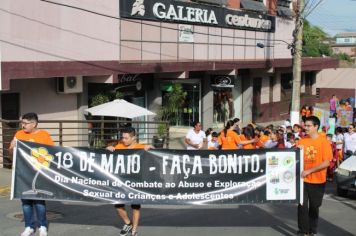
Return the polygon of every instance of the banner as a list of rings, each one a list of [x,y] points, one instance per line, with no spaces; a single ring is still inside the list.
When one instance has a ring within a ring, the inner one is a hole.
[[[298,203],[301,195],[302,187],[300,183],[300,149],[220,150],[216,151],[206,150],[193,151],[189,150],[118,150],[114,152],[96,149],[50,146],[28,142],[17,141],[14,156],[14,161],[12,191],[12,198],[53,200],[62,201],[92,201],[108,203],[153,204],[225,204],[279,202]]]
[[[337,108],[337,124],[335,125],[342,127],[348,127],[350,123],[351,125],[353,122],[353,111],[349,111],[344,109],[339,108],[338,110]]]
[[[330,113],[328,110],[324,110],[319,108],[314,108],[313,112],[314,116],[318,117],[320,121],[320,125],[319,130],[320,132],[324,126],[325,127],[328,129],[329,127],[328,125]]]
[[[333,134],[335,134],[336,124],[336,119],[334,118],[329,118],[328,121],[328,125],[329,129],[328,127],[327,134],[335,135]]]

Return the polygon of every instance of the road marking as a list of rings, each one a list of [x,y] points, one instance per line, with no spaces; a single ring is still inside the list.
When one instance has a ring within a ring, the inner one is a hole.
[[[346,204],[356,205],[356,202],[352,200],[347,200],[346,198],[338,197],[334,195],[330,194],[325,194],[323,199],[325,200],[337,202],[348,203]]]
[[[0,186],[0,196],[9,196],[9,195],[11,191],[11,190],[10,186]]]

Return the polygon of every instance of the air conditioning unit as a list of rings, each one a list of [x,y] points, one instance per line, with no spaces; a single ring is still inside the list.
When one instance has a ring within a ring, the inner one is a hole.
[[[66,77],[58,77],[56,82],[57,88],[57,93],[64,94],[76,93],[80,93],[83,92],[83,80],[82,76],[68,76]]]

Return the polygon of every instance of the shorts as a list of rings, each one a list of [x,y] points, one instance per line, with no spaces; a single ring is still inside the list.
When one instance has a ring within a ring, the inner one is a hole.
[[[137,204],[132,204],[131,207],[133,209],[139,210],[141,207],[141,205]],[[117,208],[125,208],[125,204],[115,204],[114,207]]]

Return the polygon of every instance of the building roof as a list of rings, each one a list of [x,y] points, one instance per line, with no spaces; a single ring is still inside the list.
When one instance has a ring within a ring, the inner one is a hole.
[[[336,37],[356,37],[356,32],[346,32],[342,33],[339,33],[334,36]]]

